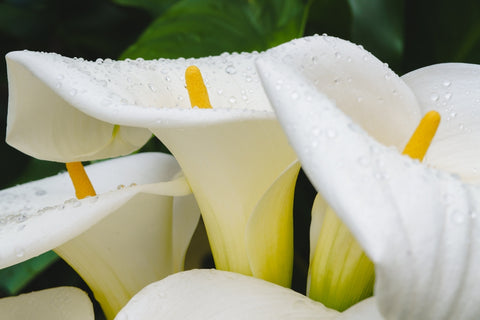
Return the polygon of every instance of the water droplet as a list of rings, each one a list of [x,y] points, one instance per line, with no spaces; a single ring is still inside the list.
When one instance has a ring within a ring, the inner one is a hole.
[[[297,100],[299,98],[299,94],[297,92],[293,92],[291,95],[291,97],[293,100]]]
[[[317,64],[319,59],[317,56],[314,56],[311,58],[312,64]]]
[[[152,83],[148,83],[148,85],[147,85],[150,90],[150,91],[155,92],[157,91],[157,89]]]
[[[451,93],[446,93],[444,96],[446,100],[447,100],[451,99],[452,95]]]
[[[236,73],[236,69],[233,65],[229,65],[225,68],[225,72],[228,74],[232,75]]]
[[[451,82],[447,80],[446,79],[443,83],[443,86],[448,87],[451,85]]]
[[[35,195],[38,196],[42,196],[46,194],[47,192],[45,190],[41,189],[38,189],[35,191]]]
[[[370,162],[370,159],[369,158],[365,156],[360,156],[362,157],[359,157],[357,161],[361,166],[365,167],[369,166]]]
[[[23,248],[16,248],[14,249],[16,257],[20,258],[24,256],[25,254],[25,252]]]
[[[336,138],[337,136],[337,134],[335,130],[333,129],[328,129],[326,132],[327,137],[331,139]]]
[[[452,221],[457,224],[462,224],[465,220],[465,214],[463,212],[459,211],[454,211],[451,216]]]
[[[232,95],[229,99],[229,101],[232,105],[233,104],[236,102],[236,98],[233,96]]]
[[[95,62],[98,64],[102,64],[103,63],[103,59],[99,58],[97,58]]]
[[[224,94],[223,93],[223,91],[224,90],[221,89],[217,90],[217,94],[220,95]]]
[[[433,93],[434,94],[431,94],[430,98],[432,102],[437,102],[439,100],[439,96],[437,94]]]
[[[251,82],[252,80],[253,79],[249,76],[248,76],[245,78],[246,82]]]
[[[335,54],[334,54],[337,59],[340,59],[341,57],[341,56],[340,52],[335,52]]]
[[[71,89],[69,92],[70,96],[75,96],[77,94],[77,90],[75,89]]]

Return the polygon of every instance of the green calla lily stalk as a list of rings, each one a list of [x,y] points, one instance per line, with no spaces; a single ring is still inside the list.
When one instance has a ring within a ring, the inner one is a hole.
[[[92,290],[108,319],[112,319],[133,295],[149,283],[160,280],[170,274],[183,270],[184,258],[191,238],[199,220],[200,213],[185,179],[180,174],[180,168],[172,156],[159,153],[144,153],[97,163],[86,167],[86,171],[99,195],[79,200],[75,198],[75,191],[67,173],[21,185],[0,191],[1,206],[0,217],[0,268],[7,267],[53,249],[80,274]]]

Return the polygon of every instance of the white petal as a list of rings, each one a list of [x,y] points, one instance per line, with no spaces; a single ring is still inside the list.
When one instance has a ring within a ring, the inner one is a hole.
[[[334,104],[321,94],[311,85],[279,65],[265,67],[271,77],[263,82],[277,110],[279,118],[299,156],[306,172],[318,190],[352,232],[376,266],[376,284],[375,293],[381,313],[389,319],[472,319],[480,314],[480,298],[477,285],[480,281],[480,275],[476,271],[480,266],[480,221],[477,217],[480,207],[480,189],[462,183],[459,178],[430,168],[376,142],[336,108]],[[299,93],[298,99],[291,99],[293,89]],[[281,78],[284,85],[277,89],[275,83]]]
[[[295,184],[300,168],[299,162],[295,161],[286,169],[264,194],[257,205],[249,219],[246,230],[246,242],[248,259],[252,272],[253,276],[268,281],[287,287],[291,287],[291,280],[293,268],[293,204]]]
[[[259,201],[274,182],[291,163],[297,159],[277,121],[273,120],[250,120],[213,124],[202,126],[187,126],[175,128],[151,128],[155,135],[159,137],[175,156],[187,178],[201,209],[217,268],[251,275],[246,246],[246,230],[248,221]]]
[[[129,319],[180,319],[184,320],[193,319],[197,320],[206,319],[233,319],[257,320],[272,319],[313,319],[325,320],[337,318],[338,312],[330,310],[300,294],[293,291],[262,280],[234,273],[215,270],[193,270],[176,274],[156,283],[150,285],[137,294],[117,316],[116,320]]]
[[[7,267],[35,256],[52,249],[79,235],[126,203],[136,195],[143,193],[155,193],[161,195],[182,196],[190,193],[188,186],[183,179],[170,181],[179,170],[178,165],[172,156],[156,153],[145,153],[103,162],[85,167],[99,196],[79,200],[75,200],[73,187],[67,173],[10,188],[0,191],[1,206],[0,219],[0,268]],[[116,191],[118,186],[130,186]]]
[[[315,36],[301,39],[272,49],[258,59],[260,66],[264,60],[272,60],[279,64],[286,65],[293,69],[307,82],[311,83],[331,100],[370,134],[385,145],[393,145],[402,150],[420,119],[419,107],[414,96],[408,86],[392,71],[383,63],[362,47],[341,39],[325,36]],[[301,93],[292,89],[290,93],[292,97],[296,97]],[[280,79],[275,85],[282,86]],[[265,79],[270,76],[265,74]]]
[[[480,182],[480,66],[472,64],[449,63],[435,65],[419,69],[401,77],[411,88],[417,97],[422,109],[422,113],[432,110],[438,111],[442,117],[441,123],[424,161],[432,166],[458,174],[465,180],[476,182]]]
[[[198,124],[246,118],[273,119],[269,103],[260,85],[253,61],[258,54],[226,54],[216,57],[189,59],[141,61],[110,61],[94,62],[68,58],[55,54],[21,51],[9,53],[6,58],[9,72],[9,87],[10,93],[7,141],[15,147],[38,158],[65,162],[105,157],[129,153],[142,145],[150,136],[147,130],[131,128],[136,127],[169,126],[177,124]],[[201,70],[210,92],[211,105],[221,110],[204,110],[192,112],[184,79],[185,68],[193,64],[197,65]],[[113,123],[122,125],[117,135],[112,139]]]
[[[83,320],[94,319],[93,306],[86,293],[77,288],[69,287],[59,287],[30,293],[17,296],[0,299],[0,314],[2,319],[29,320],[33,319],[42,320],[56,320],[54,319],[62,320],[66,319],[73,320]]]
[[[127,154],[141,147],[152,135],[146,130],[124,126],[117,128],[111,123],[103,122],[92,118],[81,112],[69,104],[67,97],[74,99],[83,92],[84,88],[77,82],[70,87],[63,95],[59,95],[54,91],[61,89],[59,69],[55,66],[39,61],[35,55],[30,56],[28,52],[9,53],[7,57],[9,84],[9,104],[7,134],[7,142],[16,148],[34,157],[47,160],[65,162],[98,159]],[[38,73],[53,79],[49,82],[43,82],[39,80]],[[69,77],[68,74],[61,77]]]
[[[341,314],[338,320],[382,320],[384,319],[380,314],[374,297],[362,301],[353,306]]]

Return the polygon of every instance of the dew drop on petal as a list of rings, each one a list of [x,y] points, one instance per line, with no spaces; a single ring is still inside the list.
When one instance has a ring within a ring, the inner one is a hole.
[[[369,158],[365,156],[360,156],[362,157],[359,157],[357,161],[361,166],[365,167],[369,166],[370,162]]]
[[[47,192],[45,190],[41,189],[38,189],[35,191],[35,195],[38,196],[42,196],[46,194]]]
[[[431,94],[430,98],[432,102],[437,102],[439,100],[439,96],[437,94],[433,93],[434,94]]]
[[[232,105],[233,104],[236,102],[236,98],[233,96],[232,95],[229,99],[229,101]]]
[[[452,221],[456,224],[462,224],[465,220],[465,214],[459,211],[454,211],[451,216]]]
[[[225,68],[225,72],[228,74],[232,75],[236,73],[236,69],[233,65],[229,65]]]
[[[15,249],[15,253],[16,257],[20,258],[24,256],[25,254],[25,252],[23,248],[15,248],[14,251]]]
[[[328,129],[326,132],[326,136],[331,139],[332,139],[337,137],[337,134],[335,130],[333,129]]]
[[[447,80],[446,79],[443,83],[443,86],[448,87],[451,85],[451,82]]]

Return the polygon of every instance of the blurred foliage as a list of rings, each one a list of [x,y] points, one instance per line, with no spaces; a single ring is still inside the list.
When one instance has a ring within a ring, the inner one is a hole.
[[[400,74],[431,64],[451,61],[480,63],[480,2],[476,0],[459,0],[454,3],[446,0],[428,1],[400,0],[150,0],[69,0],[2,0],[0,4],[0,53],[4,56],[8,51],[25,49],[56,52],[68,56],[78,56],[93,60],[97,58],[158,58],[195,57],[219,54],[226,51],[260,51],[300,36],[325,33],[347,39],[362,45]],[[82,285],[76,274],[64,263],[51,254],[3,270],[0,274],[0,289],[3,295],[60,285]],[[309,212],[315,193],[305,176],[301,174],[296,189],[295,209],[295,258],[294,289],[304,293],[308,261],[308,238]],[[3,169],[0,175],[1,188],[51,175],[63,169],[63,165],[32,159],[3,143],[4,135],[0,144],[0,164]],[[7,103],[7,80],[5,64],[0,64],[0,131],[4,134],[6,127]],[[152,139],[142,150],[165,150],[160,142]]]
[[[141,36],[138,41],[128,48],[122,57],[152,59],[160,57],[168,58],[185,57],[198,57],[210,55],[217,55],[226,51],[261,51],[302,35],[303,27],[303,20],[306,7],[301,0],[273,0],[255,1],[233,0],[182,0],[175,3],[152,23]]]

